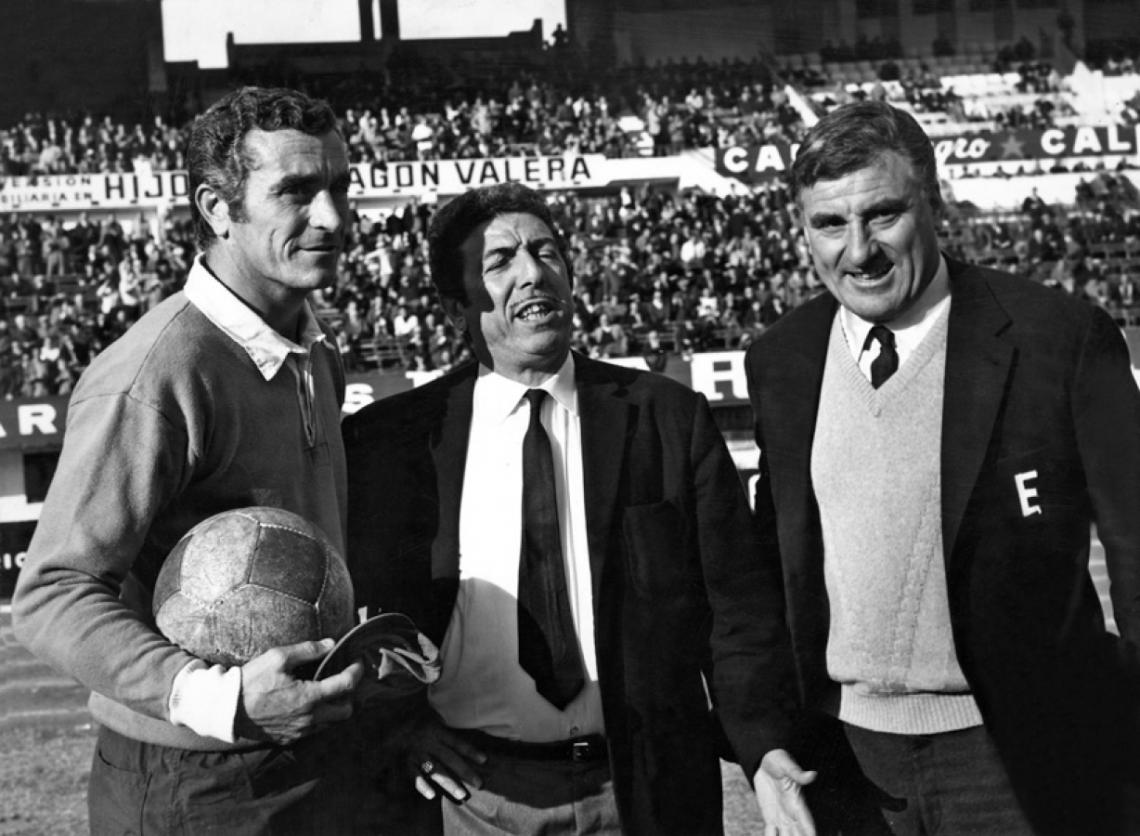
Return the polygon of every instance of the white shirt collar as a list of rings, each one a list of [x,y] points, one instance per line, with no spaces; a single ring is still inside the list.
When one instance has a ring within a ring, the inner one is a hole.
[[[490,419],[503,421],[518,408],[526,392],[532,388],[540,388],[548,392],[555,401],[572,414],[578,414],[578,402],[575,381],[573,355],[568,353],[566,359],[557,373],[537,387],[528,386],[497,373],[481,364],[473,398],[473,407]]]
[[[950,289],[948,267],[944,256],[940,254],[938,268],[934,277],[915,302],[898,317],[885,323],[895,335],[896,344],[901,359],[918,345],[933,326],[938,317],[950,301]],[[868,335],[874,324],[859,317],[844,307],[840,306],[841,323],[851,352],[858,359],[862,352]]]
[[[325,335],[308,303],[304,303],[301,313],[301,343],[297,344],[278,333],[209,271],[199,254],[192,265],[184,290],[187,299],[224,333],[246,351],[266,381],[270,380],[275,376],[290,354],[306,354],[316,343],[325,341]]]

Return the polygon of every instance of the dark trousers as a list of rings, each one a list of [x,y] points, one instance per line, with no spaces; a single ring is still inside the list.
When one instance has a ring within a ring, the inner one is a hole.
[[[546,836],[620,836],[621,829],[608,762],[604,760],[591,763],[553,762],[529,760],[493,753],[479,770],[483,781],[483,788],[471,788],[471,797],[460,806],[444,801],[442,811],[445,836],[500,836],[504,834],[542,833]]]
[[[99,733],[89,783],[88,803],[90,831],[96,836],[190,834],[340,834],[352,829],[343,818],[351,815],[351,800],[343,797],[337,775],[342,765],[331,758],[337,749],[310,737],[291,747],[268,746],[244,751],[200,752],[143,743],[103,727]]]
[[[892,832],[900,836],[952,836],[956,834],[1000,834],[1010,836],[1033,833],[1013,793],[1008,776],[990,736],[982,726],[957,731],[928,735],[900,735],[871,731],[844,723],[844,731],[864,776],[876,788],[879,806]]]

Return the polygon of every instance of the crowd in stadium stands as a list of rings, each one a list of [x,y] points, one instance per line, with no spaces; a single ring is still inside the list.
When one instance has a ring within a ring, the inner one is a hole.
[[[724,66],[691,65],[684,70],[665,66],[653,82],[644,77],[599,94],[578,93],[533,79],[515,79],[501,96],[456,96],[441,103],[438,111],[413,114],[408,107],[348,107],[345,118],[345,130],[355,162],[508,156],[514,154],[601,153],[611,157],[676,154],[686,149],[716,145],[719,129],[745,130],[757,135],[785,131],[792,135],[800,117],[762,78],[761,65],[736,64]]]
[[[1136,73],[1140,67],[1140,63],[1130,55],[1124,55],[1118,60],[1112,57],[1107,58],[1103,67],[1105,74],[1110,76],[1119,75],[1131,75]]]
[[[355,162],[385,162],[424,159],[469,158],[573,152],[602,153],[612,157],[676,154],[685,149],[716,145],[719,131],[741,136],[798,135],[799,115],[774,87],[766,65],[760,61],[681,61],[619,68],[600,77],[585,70],[575,73],[560,69],[503,72],[477,89],[448,87],[433,77],[405,73],[338,81],[296,80],[308,92],[328,98],[343,115],[343,126]],[[0,176],[85,172],[125,172],[182,168],[182,127],[159,117],[148,124],[128,124],[85,114],[74,118],[34,112],[9,128],[0,129]],[[247,78],[252,83],[281,82],[289,79]]]
[[[774,185],[745,194],[715,197],[693,192],[676,194],[647,187],[596,199],[565,193],[551,195],[553,214],[568,242],[576,284],[576,348],[595,357],[642,356],[653,366],[663,364],[668,354],[739,348],[786,312],[821,290],[800,237],[795,234],[783,186]],[[978,217],[966,207],[952,207],[944,245],[951,254],[1034,275],[1039,280],[1120,312],[1140,302],[1140,200],[1130,180],[1107,172],[1081,183],[1075,213],[1048,206],[1034,192],[1015,218]],[[423,251],[423,233],[430,219],[430,208],[413,203],[385,218],[358,218],[341,285],[323,295],[322,307],[338,325],[345,360],[350,370],[390,364],[421,370],[446,369],[470,356],[461,340],[450,330],[431,292]]]
[[[97,223],[84,216],[66,225],[56,216],[12,213],[0,223],[0,398],[33,397],[68,393],[93,355],[123,333],[142,313],[180,287],[193,256],[193,240],[186,225],[168,224],[160,243],[142,217],[123,223],[114,218]]]
[[[850,45],[845,42],[836,45],[828,40],[819,50],[820,60],[829,63],[841,63],[855,61],[877,61],[903,57],[903,47],[896,37],[884,39],[876,35],[872,38],[861,35],[854,45]],[[950,54],[937,52],[935,54]]]
[[[566,238],[576,282],[575,346],[595,357],[637,356],[660,369],[670,355],[742,347],[785,312],[821,290],[800,237],[795,234],[784,188],[778,185],[723,197],[643,187],[601,197],[551,193],[553,215]],[[84,216],[68,225],[49,215],[13,214],[0,219],[0,398],[67,394],[90,358],[129,327],[142,313],[180,287],[194,253],[190,224],[169,219],[156,231],[142,217],[95,222]],[[951,254],[1019,272],[1110,309],[1121,319],[1140,313],[1140,197],[1130,180],[1105,171],[1080,183],[1071,211],[1048,205],[1034,192],[1016,213],[984,217],[967,205],[951,204],[943,245]],[[424,238],[433,208],[415,201],[388,213],[354,213],[351,245],[343,261],[341,281],[315,299],[318,309],[334,325],[347,369],[445,370],[471,357],[468,348],[447,323],[430,286]]]
[[[0,176],[78,173],[125,173],[142,170],[177,170],[185,167],[182,151],[182,130],[157,117],[148,125],[135,124],[130,127],[107,116],[97,119],[89,113],[70,119],[51,114],[30,113],[13,126],[0,130]]]
[[[305,87],[338,106],[353,161],[368,162],[579,152],[620,156],[679,153],[683,149],[797,137],[801,120],[762,61],[697,61],[619,68],[601,77],[569,61],[483,78],[478,86],[456,87],[429,72],[395,71],[382,78],[323,80],[243,78]],[[821,290],[793,225],[784,188],[777,184],[723,197],[643,187],[600,197],[553,192],[551,209],[567,240],[576,283],[575,340],[577,349],[596,357],[641,356],[656,369],[672,354],[742,347],[781,315]],[[0,398],[68,394],[89,359],[183,282],[195,250],[188,221],[167,219],[155,230],[144,216],[68,221],[52,215],[13,214],[0,218]],[[1130,179],[1097,169],[1080,181],[1071,212],[1048,206],[1033,192],[1016,215],[982,216],[967,206],[952,204],[943,245],[953,254],[1024,273],[1128,317],[1140,317],[1140,199]],[[471,357],[468,348],[447,323],[431,289],[424,236],[433,208],[414,201],[391,213],[356,213],[340,282],[314,301],[336,328],[338,343],[350,372],[373,368],[446,369]],[[104,117],[32,114],[0,133],[0,176],[182,169],[183,118],[128,125]],[[926,67],[898,69],[899,43],[874,39],[820,50],[823,61],[879,61],[882,80],[899,82],[912,108],[963,116],[961,99]],[[1042,95],[1032,111],[1011,110],[991,116],[1007,127],[1045,127],[1051,119],[1048,95],[1057,89],[1057,76],[1024,39],[998,53],[994,69],[1019,71],[1018,91]],[[1136,46],[1104,51],[1102,65],[1114,72],[1133,71]],[[834,84],[814,69],[788,66],[781,75],[807,87]],[[952,44],[934,44],[937,56],[953,53]]]
[[[1089,42],[1084,58],[1090,67],[1101,70],[1107,75],[1128,75],[1140,72],[1140,38],[1133,37]]]
[[[989,122],[996,129],[1024,129],[1041,130],[1056,126],[1056,116],[1071,115],[1072,111],[1060,98],[1061,78],[1051,63],[1037,60],[1035,49],[1027,39],[1023,38],[1016,43],[1003,47],[993,58],[991,69],[993,73],[1016,74],[1006,93],[1036,95],[1034,100],[996,107],[984,97],[963,96],[923,59],[902,60],[896,41],[866,40],[854,47],[826,45],[819,55],[822,62],[872,60],[878,76],[877,83],[864,85],[860,91],[847,91],[841,70],[825,70],[822,65],[785,66],[782,74],[801,88],[818,93],[812,97],[826,109],[862,97],[907,103],[917,113],[945,113],[952,123]],[[954,49],[943,38],[933,44],[932,55],[951,55]],[[898,83],[895,92],[887,88],[893,83]],[[819,96],[820,87],[827,91]]]
[[[240,82],[290,84],[326,98],[343,114],[343,126],[355,162],[387,162],[422,159],[475,158],[572,152],[601,153],[611,157],[675,154],[689,148],[745,143],[781,135],[795,141],[802,130],[800,115],[781,92],[784,79],[807,89],[843,85],[816,67],[787,66],[775,78],[765,61],[665,61],[652,66],[626,65],[601,74],[567,52],[556,60],[522,69],[509,65],[462,86],[440,74],[439,68],[412,66],[392,68],[384,74],[359,74],[332,79],[245,75]],[[183,169],[182,134],[191,112],[178,119],[158,116],[144,123],[125,123],[106,116],[29,113],[16,124],[0,129],[0,176],[70,173],[152,171]],[[874,38],[820,49],[822,62],[873,61],[882,81],[900,81],[907,101],[918,111],[949,113],[953,121],[966,121],[977,115],[926,65],[899,64],[903,50],[897,41]],[[1004,128],[1044,128],[1053,125],[1059,79],[1049,62],[1037,60],[1033,43],[1024,38],[997,51],[993,71],[1020,73],[1015,91],[1041,95],[1030,107],[1014,106],[984,115]],[[1112,72],[1132,71],[1138,52],[1134,44],[1123,42],[1096,49],[1098,65]],[[943,39],[933,45],[934,55],[953,54],[953,46]]]

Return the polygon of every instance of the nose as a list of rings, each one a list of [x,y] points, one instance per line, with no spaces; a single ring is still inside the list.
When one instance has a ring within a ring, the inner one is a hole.
[[[347,225],[348,213],[347,200],[340,200],[326,189],[315,195],[310,206],[309,221],[311,226],[331,232],[337,232]]]
[[[532,285],[540,286],[547,280],[546,269],[538,255],[526,247],[522,247],[519,256],[517,281],[520,287],[526,287]]]
[[[865,264],[878,253],[878,244],[870,230],[862,223],[853,223],[848,225],[847,238],[845,246],[848,261],[854,266],[860,266]]]

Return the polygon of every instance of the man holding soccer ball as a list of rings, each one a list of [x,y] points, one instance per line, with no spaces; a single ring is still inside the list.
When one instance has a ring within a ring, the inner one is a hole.
[[[92,689],[91,712],[101,728],[88,791],[91,832],[307,832],[326,819],[327,791],[312,753],[321,731],[351,715],[351,694],[363,674],[358,663],[318,683],[294,677],[294,669],[322,658],[333,645],[329,638],[274,648],[238,666],[207,665],[158,633],[150,614],[153,585],[165,557],[189,528],[220,511],[249,506],[275,506],[314,523],[340,551],[344,544],[345,463],[338,427],[345,382],[334,340],[305,302],[309,293],[332,283],[348,226],[349,160],[329,106],[289,90],[247,88],[228,95],[199,117],[191,131],[188,154],[192,214],[201,251],[183,290],[154,309],[90,365],[71,399],[63,451],[13,601],[16,633],[32,650]]]

